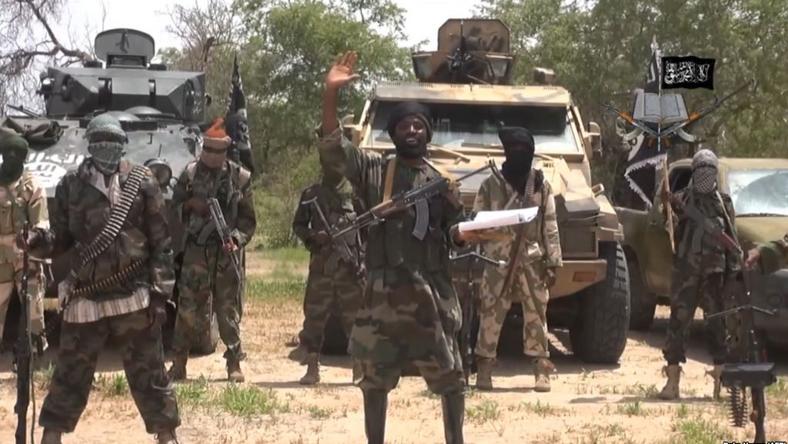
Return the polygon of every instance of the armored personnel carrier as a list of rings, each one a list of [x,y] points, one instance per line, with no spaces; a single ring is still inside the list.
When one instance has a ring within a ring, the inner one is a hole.
[[[169,71],[165,65],[150,62],[155,54],[155,43],[152,37],[142,32],[130,29],[114,29],[99,33],[95,39],[95,54],[99,60],[87,61],[83,67],[50,67],[42,73],[39,93],[45,101],[45,115],[39,115],[20,107],[10,107],[22,115],[5,117],[2,125],[25,135],[31,147],[26,166],[46,189],[51,203],[57,184],[68,170],[77,168],[88,154],[84,134],[88,122],[97,115],[104,113],[112,115],[120,121],[129,138],[125,157],[134,162],[147,165],[154,173],[168,202],[176,179],[187,163],[196,158],[201,145],[199,124],[203,121],[208,100],[205,91],[205,75],[201,72]],[[46,296],[54,297],[57,282],[66,274],[71,263],[71,254],[65,254],[51,261],[53,278]],[[195,352],[212,352],[219,335],[214,323],[211,334],[206,336]],[[176,220],[171,216],[171,229],[175,247],[181,244]],[[48,322],[49,326],[56,326],[58,322]]]
[[[548,69],[536,69],[534,85],[512,85],[514,58],[510,51],[509,28],[499,20],[471,19],[450,19],[438,30],[438,51],[413,53],[412,60],[418,82],[381,83],[372,92],[356,125],[351,126],[354,140],[361,149],[384,153],[395,149],[386,131],[387,115],[401,101],[418,101],[431,108],[434,130],[430,155],[433,162],[457,177],[481,167],[492,158],[499,166],[505,158],[497,133],[500,124],[526,127],[534,134],[536,143],[536,167],[542,169],[556,195],[564,267],[558,272],[556,285],[550,288],[549,325],[568,329],[573,352],[586,362],[616,363],[624,350],[629,323],[629,285],[627,265],[621,245],[623,231],[616,214],[601,185],[592,185],[590,160],[595,149],[601,148],[599,126],[592,122],[585,126],[569,90],[553,84],[554,74]],[[480,173],[461,184],[461,195],[467,210],[471,210],[475,194],[486,176]],[[519,305],[513,309],[507,322],[523,322]],[[464,287],[461,276],[469,276],[458,269],[456,284],[461,294]]]

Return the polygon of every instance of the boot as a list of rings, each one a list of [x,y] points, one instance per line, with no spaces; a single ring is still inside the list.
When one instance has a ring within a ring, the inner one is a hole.
[[[464,393],[461,391],[443,395],[441,399],[442,403],[443,419],[446,444],[463,444],[463,427],[465,404]]]
[[[302,385],[312,385],[316,384],[320,382],[319,367],[319,356],[315,353],[310,353],[306,359],[307,369],[306,374],[298,381]]]
[[[549,375],[555,371],[555,366],[548,358],[538,358],[534,360],[534,367],[535,383],[534,390],[537,392],[550,392],[551,388],[550,383],[550,377]]]
[[[663,368],[663,374],[667,376],[668,380],[662,390],[658,395],[659,398],[663,400],[675,400],[680,397],[679,384],[680,380],[681,368],[678,364],[673,365],[668,365]]]
[[[181,381],[186,379],[187,375],[187,369],[186,369],[188,358],[188,353],[180,353],[175,355],[172,365],[168,371],[168,375],[171,381]]]
[[[62,432],[52,430],[52,429],[45,428],[41,439],[40,444],[62,444],[61,438]]]
[[[720,364],[716,364],[712,369],[706,370],[705,373],[713,378],[713,400],[720,400],[721,384],[721,375],[723,366]]]
[[[363,390],[365,422],[365,430],[368,444],[384,444],[384,440],[388,392],[384,390],[374,389],[369,390]]]
[[[178,444],[177,438],[174,430],[170,431],[164,432],[156,434],[156,440],[157,444]]]
[[[491,358],[477,357],[477,367],[476,388],[479,390],[489,391],[493,389],[491,375],[495,359]]]
[[[241,383],[245,381],[245,377],[241,370],[240,365],[240,360],[236,358],[232,357],[227,357],[227,365],[228,381],[232,383]]]
[[[303,344],[299,344],[298,346],[289,352],[288,357],[291,360],[304,364],[306,363],[306,360],[309,354],[309,352]]]

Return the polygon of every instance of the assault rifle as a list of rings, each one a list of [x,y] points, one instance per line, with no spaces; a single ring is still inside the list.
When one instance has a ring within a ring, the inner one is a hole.
[[[231,242],[234,242],[231,236],[231,231],[227,225],[217,198],[208,198],[208,204],[210,213],[212,220],[224,246]],[[231,259],[234,270],[239,280],[239,284],[243,281],[242,277],[241,266],[237,255],[232,251],[229,255]]]
[[[685,205],[682,210],[684,211],[687,216],[700,226],[708,234],[717,240],[725,249],[734,254],[741,256],[742,251],[737,240],[725,232],[723,228],[716,225],[707,217],[702,214],[694,205]]]
[[[349,242],[348,236],[352,233],[348,233],[347,235],[336,238],[332,237],[331,245],[342,260],[349,264],[353,265],[356,271],[357,275],[363,274],[363,264],[360,255],[354,251]],[[302,201],[301,204],[308,205],[312,205],[315,209],[320,218],[323,225],[329,234],[332,230],[332,226],[326,217],[317,201],[317,197],[308,200]],[[355,246],[359,247],[360,240],[356,239]],[[351,234],[357,237],[357,231]]]
[[[460,300],[460,304],[462,313],[462,321],[460,335],[458,342],[460,349],[466,386],[469,386],[469,378],[475,367],[474,357],[473,336],[473,327],[477,320],[476,302],[478,299],[478,292],[479,288],[478,281],[475,276],[480,264],[484,262],[500,267],[505,267],[508,262],[495,260],[485,256],[479,252],[479,248],[477,245],[474,250],[464,253],[449,256],[451,261],[455,261],[466,260],[466,290],[463,296]]]
[[[449,191],[451,180],[445,177],[441,177],[412,190],[402,192],[388,200],[378,204],[359,216],[352,222],[346,226],[331,233],[331,237],[335,240],[344,236],[351,231],[356,231],[382,222],[391,216],[412,206],[417,206],[416,219],[413,234],[422,239],[427,230],[429,214],[424,209],[424,204],[432,197]],[[464,175],[457,179],[455,183],[459,183],[468,178],[494,166],[491,161],[487,165]]]
[[[720,379],[722,385],[728,389],[732,425],[736,427],[744,427],[747,410],[747,390],[749,387],[752,409],[750,419],[755,425],[754,443],[766,442],[765,431],[766,403],[764,389],[777,381],[774,373],[775,363],[765,362],[754,323],[754,313],[756,312],[772,316],[776,314],[776,310],[767,310],[752,304],[750,288],[746,271],[743,270],[741,283],[744,287],[735,292],[736,307],[705,316],[706,319],[731,316],[736,321],[732,323],[733,328],[729,329],[728,346],[736,362],[724,364]]]
[[[28,246],[24,245],[22,256],[22,274],[18,294],[21,316],[16,348],[17,397],[14,409],[17,416],[17,426],[15,434],[16,444],[27,444],[27,415],[31,397],[31,373],[32,367],[31,363],[32,347],[30,310],[30,300],[28,292],[29,257]],[[22,235],[25,242],[27,242],[30,224],[26,221],[23,226]],[[31,426],[31,438],[33,435],[33,429],[35,421],[34,416]]]

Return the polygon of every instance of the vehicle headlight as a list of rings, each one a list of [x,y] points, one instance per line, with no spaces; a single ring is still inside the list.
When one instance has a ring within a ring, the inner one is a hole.
[[[172,170],[165,162],[160,159],[151,159],[146,161],[144,165],[150,169],[160,186],[164,188],[168,186],[172,177]]]

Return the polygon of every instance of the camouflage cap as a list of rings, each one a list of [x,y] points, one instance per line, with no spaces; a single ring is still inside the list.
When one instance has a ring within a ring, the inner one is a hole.
[[[718,168],[718,159],[716,155],[711,150],[707,149],[702,149],[696,153],[693,157],[692,164],[693,169],[704,166]]]
[[[101,141],[125,143],[128,142],[127,136],[120,122],[112,116],[107,114],[102,114],[95,117],[88,123],[85,136],[90,142],[97,142]]]

